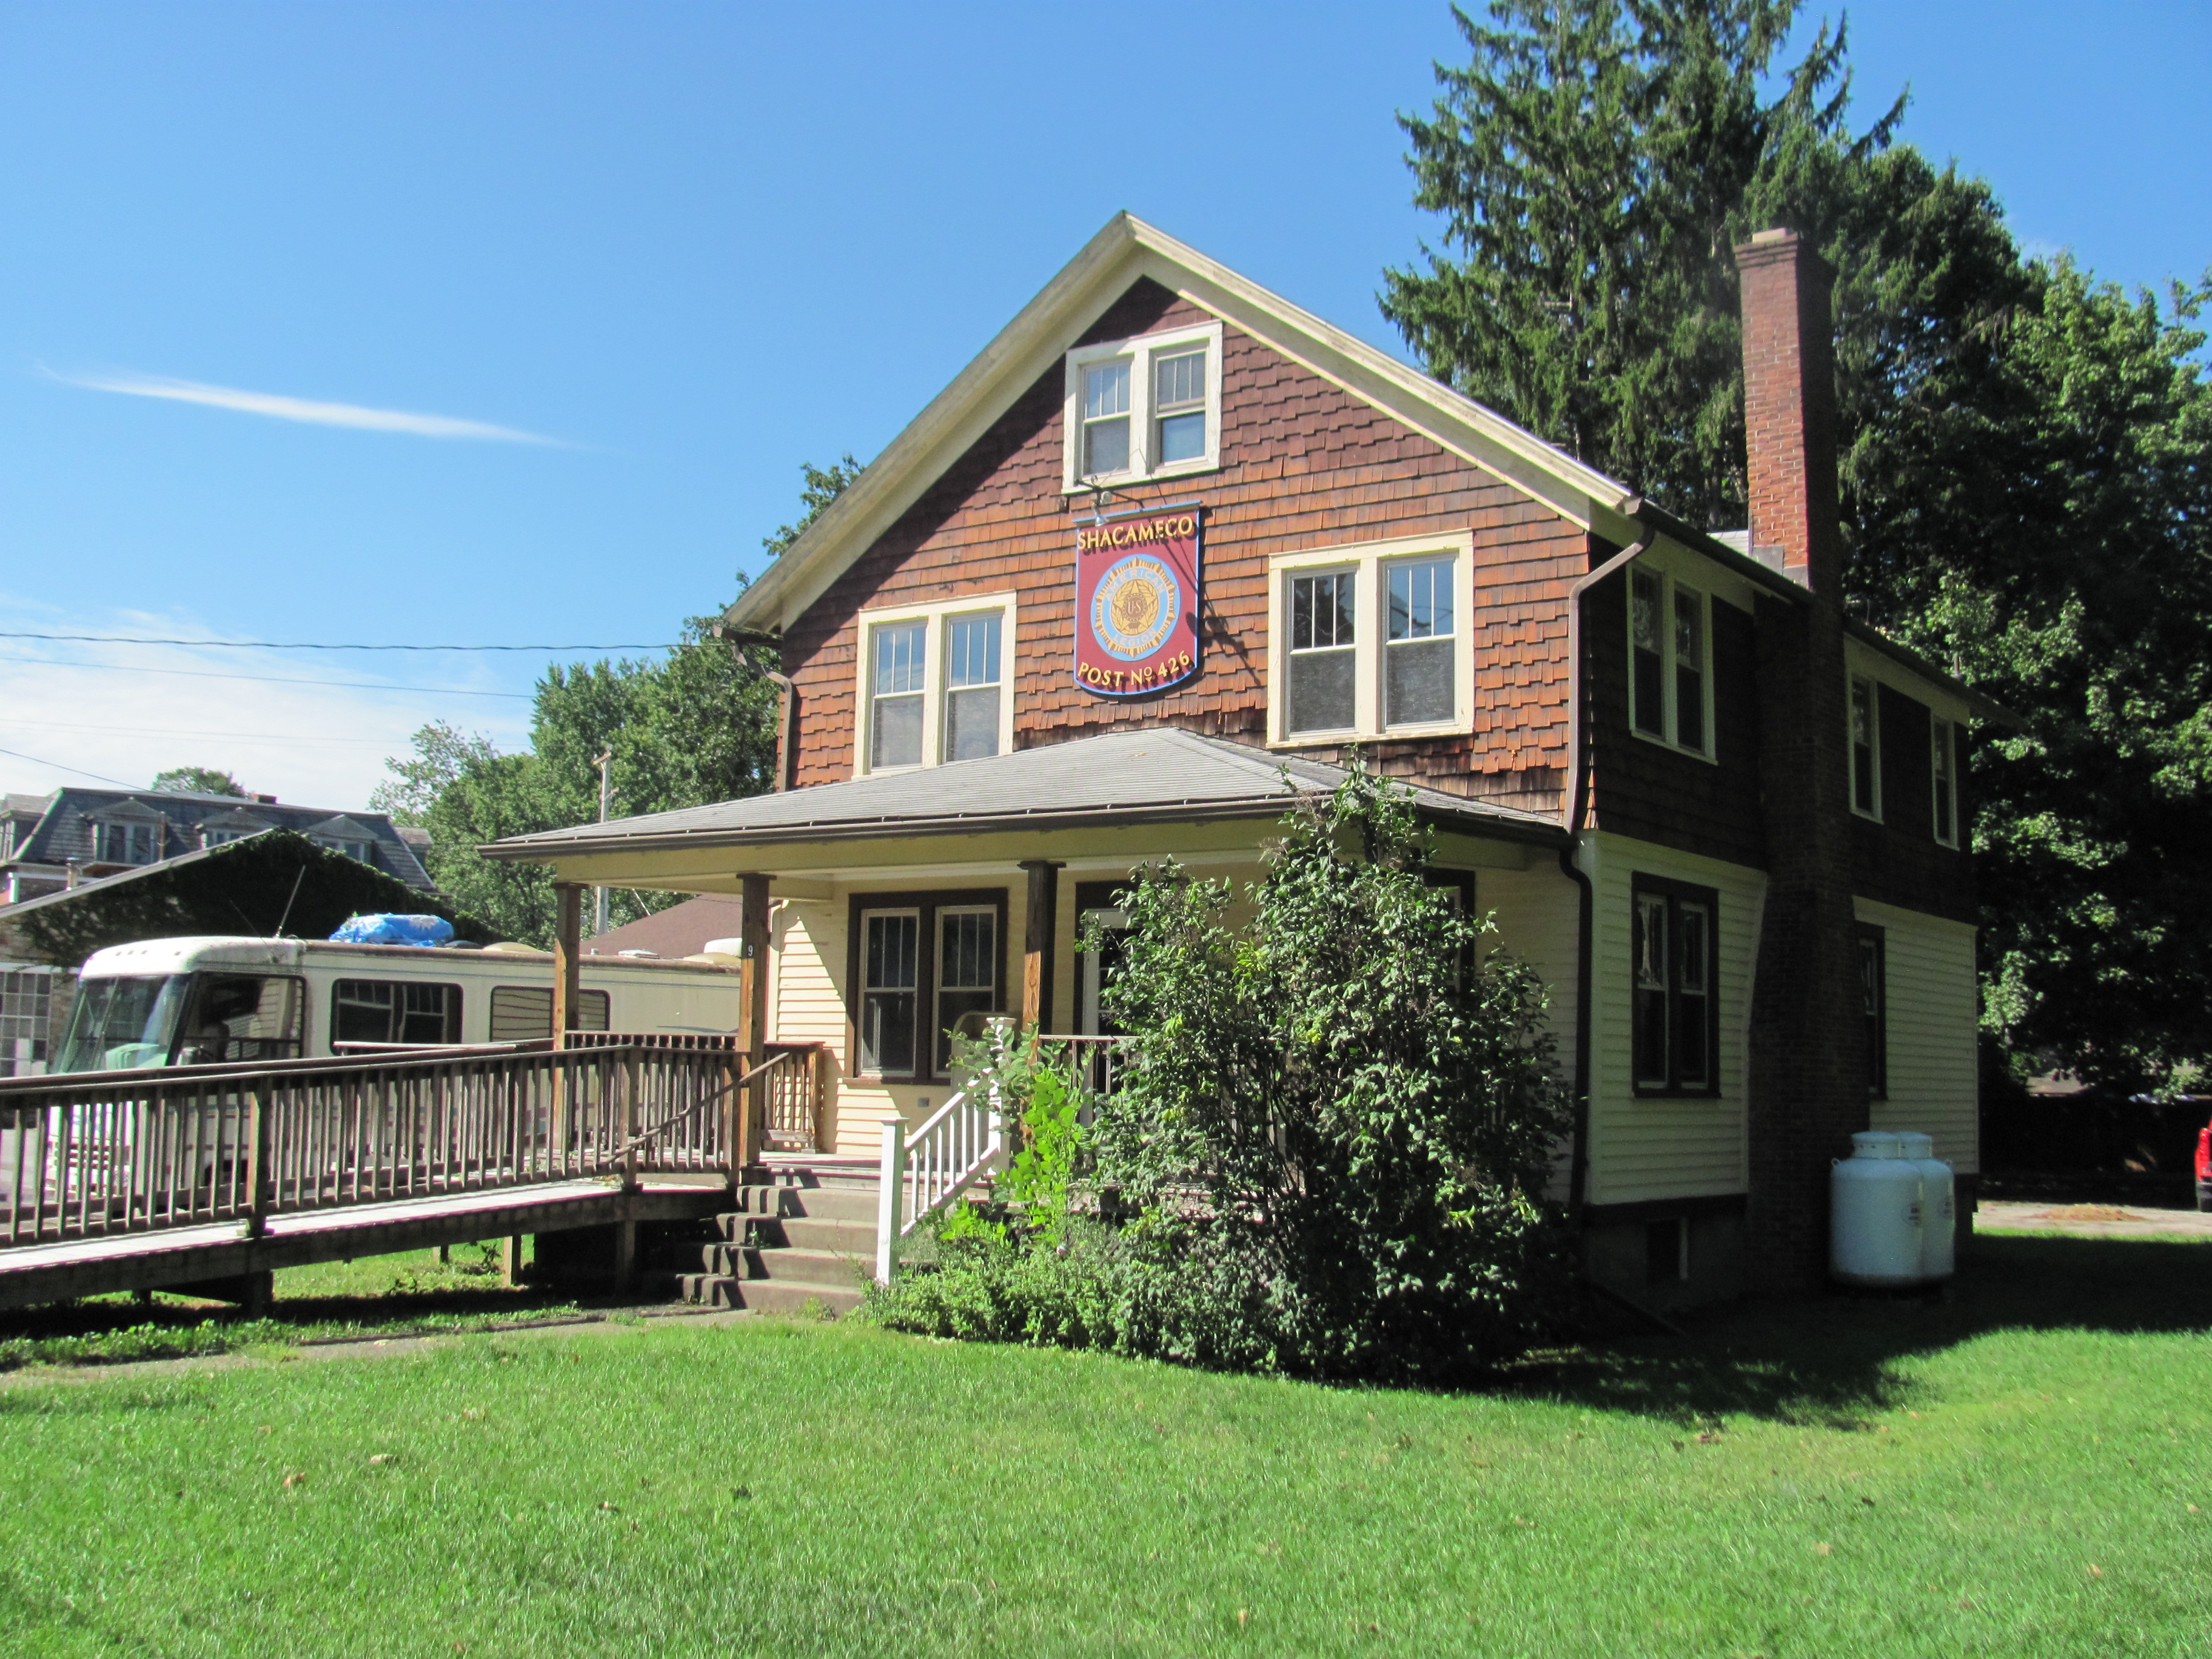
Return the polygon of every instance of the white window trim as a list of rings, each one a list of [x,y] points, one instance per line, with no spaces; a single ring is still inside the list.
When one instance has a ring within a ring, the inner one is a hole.
[[[1959,847],[1961,814],[1959,742],[1960,725],[1942,714],[1932,710],[1929,714],[1931,730],[1929,767],[1931,831],[1936,844],[1954,850]],[[1945,733],[1945,750],[1949,769],[1951,832],[1948,836],[1941,833],[1934,820],[1938,791],[1944,781],[1937,768],[1934,735],[1938,730]]]
[[[1220,465],[1223,325],[1217,321],[1077,348],[1066,353],[1064,422],[1063,494],[1080,494],[1097,483],[1113,484],[1170,478],[1217,470]],[[1206,446],[1202,456],[1179,462],[1152,465],[1155,384],[1153,362],[1201,344],[1206,348]],[[1083,374],[1085,368],[1123,357],[1131,363],[1131,465],[1125,471],[1088,477],[1081,473]]]
[[[1268,747],[1278,749],[1323,747],[1351,742],[1464,734],[1473,730],[1475,698],[1474,556],[1472,532],[1351,544],[1275,556],[1269,560],[1268,619]],[[1385,571],[1393,562],[1439,557],[1452,558],[1455,616],[1455,715],[1449,720],[1383,726]],[[1292,576],[1321,574],[1333,569],[1355,572],[1355,726],[1346,729],[1291,734],[1289,731],[1290,587]]]
[[[858,613],[853,776],[883,775],[932,767],[943,763],[945,714],[947,619],[996,611],[1001,614],[1000,659],[1000,755],[1012,751],[1017,656],[1017,608],[1015,593],[1007,592],[945,599],[925,605],[863,611]],[[919,766],[872,769],[873,630],[882,626],[925,623],[922,757]]]
[[[1629,729],[1632,736],[1674,753],[1717,764],[1715,717],[1713,607],[1716,599],[1710,583],[1694,578],[1680,585],[1691,586],[1698,595],[1702,613],[1700,632],[1703,747],[1686,744],[1679,741],[1679,696],[1673,647],[1677,574],[1664,564],[1639,559],[1630,563],[1624,596],[1624,622],[1627,653],[1626,686]],[[1634,579],[1638,570],[1659,577],[1662,586],[1662,693],[1663,735],[1649,732],[1638,724],[1635,701],[1635,652]]]
[[[1845,724],[1846,792],[1853,815],[1877,823],[1883,822],[1882,776],[1882,738],[1880,697],[1882,681],[1852,671],[1847,674]],[[1851,730],[1851,698],[1859,684],[1869,687],[1871,803],[1863,806],[1856,800],[1855,744]]]

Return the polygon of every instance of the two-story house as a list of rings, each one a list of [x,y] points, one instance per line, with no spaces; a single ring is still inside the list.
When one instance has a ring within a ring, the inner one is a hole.
[[[384,812],[347,812],[279,803],[273,795],[234,796],[175,791],[133,791],[70,786],[43,796],[9,793],[0,811],[0,904],[12,904],[64,889],[82,880],[106,877],[280,827],[301,832],[323,848],[343,853],[427,891],[435,887],[420,860],[428,836],[395,825]]]
[[[1976,1165],[1976,935],[1960,787],[1970,726],[2003,711],[1842,611],[1826,273],[1792,235],[1767,232],[1741,250],[1753,523],[1735,536],[1692,527],[1472,401],[1126,215],[1097,235],[731,609],[729,625],[778,641],[787,680],[779,793],[498,842],[489,854],[554,865],[572,957],[580,884],[743,894],[758,961],[759,1037],[826,1042],[836,1054],[836,1145],[872,1154],[886,1116],[921,1117],[950,1090],[945,1032],[965,1013],[1006,1010],[1059,1032],[1097,1032],[1102,962],[1077,948],[1138,864],[1170,855],[1204,875],[1251,879],[1291,789],[1326,791],[1352,748],[1410,787],[1467,898],[1544,977],[1580,1106],[1560,1191],[1581,1217],[1592,1273],[1662,1303],[1820,1280],[1828,1159],[1869,1123],[1925,1129],[1970,1182]]]

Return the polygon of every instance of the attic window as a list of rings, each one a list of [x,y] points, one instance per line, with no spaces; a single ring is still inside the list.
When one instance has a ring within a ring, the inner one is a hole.
[[[143,866],[155,861],[155,825],[143,823],[107,823],[95,825],[94,859],[98,862]]]
[[[1210,470],[1219,465],[1222,325],[1217,322],[1077,348],[1066,354],[1064,488],[1073,494],[1098,483],[1141,481]]]

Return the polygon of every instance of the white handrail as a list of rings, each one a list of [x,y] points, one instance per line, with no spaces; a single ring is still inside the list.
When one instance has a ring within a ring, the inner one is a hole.
[[[930,1217],[945,1209],[998,1161],[1005,1141],[994,1085],[978,1097],[965,1090],[957,1092],[924,1123],[909,1133],[901,1117],[884,1121],[880,1177],[875,1277],[878,1283],[890,1284],[895,1273],[899,1242]]]

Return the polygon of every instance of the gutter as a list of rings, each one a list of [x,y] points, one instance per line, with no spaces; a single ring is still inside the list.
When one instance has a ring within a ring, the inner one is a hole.
[[[1649,525],[1643,537],[1577,580],[1570,588],[1567,604],[1571,672],[1569,719],[1569,771],[1562,811],[1562,828],[1569,839],[1559,850],[1559,868],[1578,890],[1577,999],[1574,1048],[1575,1090],[1569,1204],[1578,1218],[1585,1208],[1589,1167],[1589,1086],[1594,976],[1593,951],[1595,894],[1591,880],[1575,861],[1588,801],[1586,783],[1589,748],[1585,734],[1589,699],[1587,695],[1588,660],[1583,647],[1583,611],[1589,589],[1620,570],[1650,548],[1659,531]]]
[[[1635,523],[1662,532],[1790,603],[1803,605],[1810,599],[1810,592],[1785,574],[1683,521],[1643,497],[1630,497],[1620,503],[1617,510]],[[1869,624],[1845,616],[1844,625],[1846,635],[1958,697],[1978,717],[2014,731],[2027,731],[2029,723],[2024,716],[1948,673],[1917,653]]]
[[[1091,808],[1027,810],[924,819],[892,816],[745,829],[633,832],[617,836],[575,836],[558,841],[525,839],[481,845],[477,850],[484,856],[502,860],[537,861],[610,853],[695,849],[920,836],[967,836],[1024,830],[1097,828],[1244,819],[1276,820],[1299,796],[1273,795],[1261,798],[1170,801],[1119,811]],[[1559,845],[1560,830],[1540,818],[1504,819],[1417,808],[1424,819],[1498,838],[1542,845]]]

